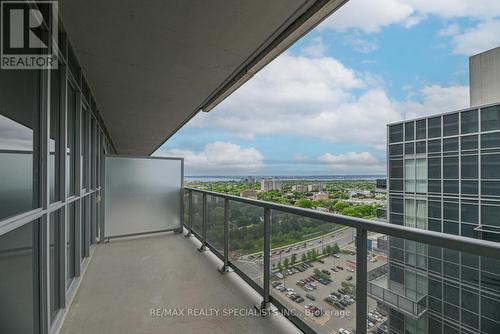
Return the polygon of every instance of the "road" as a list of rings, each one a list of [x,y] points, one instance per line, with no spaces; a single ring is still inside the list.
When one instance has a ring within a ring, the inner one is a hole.
[[[326,236],[321,239],[308,241],[305,248],[302,246],[296,246],[292,247],[291,251],[287,253],[284,251],[280,254],[271,254],[271,264],[277,265],[280,260],[283,264],[284,258],[291,258],[292,254],[297,254],[297,260],[300,261],[302,254],[307,253],[309,250],[314,249],[321,254],[322,249],[329,245],[337,244],[338,246],[342,248],[346,246],[354,240],[355,233],[355,229],[349,227],[344,229],[343,229]],[[243,257],[233,261],[244,273],[255,281],[257,281],[261,278],[263,271],[263,259],[261,258],[248,259],[247,257]],[[282,250],[289,248],[287,247],[281,247]],[[301,247],[298,249],[294,249],[297,247]],[[272,251],[273,252],[279,252],[277,251]]]

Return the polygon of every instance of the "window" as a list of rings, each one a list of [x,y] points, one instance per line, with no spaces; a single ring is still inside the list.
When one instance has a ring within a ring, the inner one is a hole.
[[[428,204],[428,213],[429,217],[434,218],[441,218],[441,202],[431,201],[429,201]]]
[[[60,264],[60,243],[61,239],[60,234],[60,211],[55,211],[50,214],[49,227],[49,252],[50,292],[50,317],[52,322],[56,316],[59,308],[59,288],[60,284],[59,280]]]
[[[476,135],[468,135],[470,136],[465,136],[461,137],[461,150],[477,150],[478,148],[478,136]]]
[[[77,124],[76,120],[78,107],[77,98],[77,94],[71,85],[68,86],[67,103],[67,139],[66,160],[67,158],[66,167],[66,189],[69,196],[75,195],[75,183],[76,161],[76,138]]]
[[[393,178],[402,178],[403,176],[403,161],[401,160],[391,160],[389,161],[390,177]]]
[[[459,185],[458,180],[444,180],[443,183],[443,193],[452,194],[458,194],[459,190]]]
[[[500,130],[500,106],[495,106],[489,107],[482,109],[481,110],[481,131],[485,131]]]
[[[412,159],[406,159],[405,162],[405,191],[408,192],[414,192],[415,190],[415,161]]]
[[[447,138],[443,139],[443,152],[459,151],[458,150],[458,137],[454,137],[452,138]]]
[[[458,157],[444,157],[443,160],[443,178],[446,179],[458,179]]]
[[[426,225],[427,217],[427,212],[426,201],[424,200],[417,200],[416,203],[416,227],[422,229],[427,229],[427,223]]]
[[[419,141],[421,142],[416,142],[416,153],[419,154],[426,153],[426,142],[424,141]]]
[[[441,177],[441,158],[429,158],[428,161],[428,175],[429,179],[440,179]]]
[[[416,138],[417,140],[422,139],[426,139],[427,135],[427,129],[426,120],[424,119],[422,120],[420,120],[416,121]]]
[[[484,179],[500,179],[500,154],[483,154],[481,157],[481,177]]]
[[[441,193],[441,181],[439,180],[428,180],[428,192],[433,193]]]
[[[80,151],[81,155],[80,157],[81,175],[81,182],[82,180],[81,187],[83,189],[88,189],[89,164],[89,154],[88,150],[89,144],[89,113],[86,107],[82,108],[81,123],[81,147]]]
[[[478,205],[474,204],[462,203],[461,206],[461,221],[464,222],[475,224],[477,225],[478,223]]]
[[[390,145],[389,148],[389,156],[398,156],[403,155],[403,144],[397,144],[395,145]]]
[[[462,179],[477,179],[478,177],[478,156],[473,155],[475,156],[462,156],[461,163],[461,175]]]
[[[481,189],[482,195],[493,196],[500,196],[500,181],[481,181]]]
[[[500,148],[500,132],[493,132],[495,133],[482,134],[481,137],[481,147],[482,149],[493,148]]]
[[[497,218],[500,217],[500,206],[487,205],[483,204],[481,206],[481,224],[483,225],[487,225],[500,227],[500,220]]]
[[[75,264],[74,257],[75,259],[75,203],[73,202],[68,204],[66,210],[67,210],[66,219],[66,226],[65,230],[66,234],[66,271],[65,275],[66,279],[66,289],[68,289],[75,274],[74,268]]]
[[[456,135],[458,134],[459,122],[459,114],[457,113],[453,113],[455,114],[445,115],[443,117],[443,136],[449,136]]]
[[[428,153],[437,153],[441,152],[441,140],[439,139],[437,140],[430,140],[428,143]]]
[[[415,200],[411,199],[405,199],[405,210],[404,208],[405,214],[405,226],[412,227],[416,227],[416,221],[415,223],[416,213],[416,209]]]
[[[403,124],[395,124],[397,125],[393,125],[389,126],[389,141],[390,143],[401,142],[403,141]]]
[[[60,70],[50,71],[51,81],[51,98],[49,115],[50,123],[49,154],[49,180],[50,202],[54,202],[60,200],[59,181],[59,177],[60,173],[59,169],[60,165],[59,163],[60,159],[59,138],[60,134]]]
[[[447,220],[459,221],[459,208],[458,203],[444,202],[443,205],[443,217],[446,221]]]
[[[0,79],[0,219],[5,218],[31,210],[38,207],[35,195],[37,191],[34,180],[37,180],[37,164],[33,163],[34,154],[38,149],[35,145],[34,137],[37,132],[37,122],[39,111],[39,72],[30,70],[16,71],[1,70]]]
[[[398,213],[402,214],[403,212],[403,201],[401,198],[391,197],[390,200],[390,212]]]
[[[408,122],[406,123],[405,124],[405,141],[410,141],[414,140],[415,136],[414,122]]]
[[[413,155],[415,152],[414,147],[414,143],[412,142],[410,143],[405,143],[405,154],[408,155]]]
[[[427,192],[427,163],[425,158],[421,159],[416,159],[416,191],[420,193],[424,193]]]
[[[33,243],[36,239],[34,233],[34,226],[37,222],[30,222],[12,231],[0,236],[0,249],[3,254],[0,259],[0,333],[34,333],[37,327],[34,316],[35,306],[38,302],[34,289],[38,273],[33,272],[37,262],[33,252],[37,245]],[[26,71],[16,71],[16,73],[24,72]],[[7,73],[11,71],[3,71],[3,73]]]
[[[462,194],[467,195],[473,195],[477,196],[478,194],[478,181],[473,181],[463,180],[462,182],[462,186],[461,188]]]
[[[461,132],[462,134],[473,133],[478,131],[478,111],[476,110],[472,110],[470,111],[465,111],[461,113]]]
[[[434,138],[441,137],[441,117],[436,117],[432,118],[429,118],[428,121],[428,137],[430,138]]]

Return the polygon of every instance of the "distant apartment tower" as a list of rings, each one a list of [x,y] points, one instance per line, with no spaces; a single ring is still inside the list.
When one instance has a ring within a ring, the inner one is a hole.
[[[497,104],[388,125],[388,223],[500,242],[500,104]],[[500,307],[500,263],[492,259],[427,245],[390,236],[388,262],[389,266],[387,286],[381,288],[387,290],[383,298],[375,298],[389,307],[389,333],[500,333],[500,324],[498,314]],[[405,305],[395,305],[394,297],[405,301]]]
[[[319,192],[324,190],[324,184],[318,183],[320,184],[316,184],[308,185],[308,191],[311,192]]]
[[[240,197],[248,198],[253,199],[257,199],[257,191],[253,189],[248,189],[240,192]]]
[[[282,181],[277,179],[262,179],[261,182],[261,190],[265,192],[275,190],[282,190]]]
[[[292,187],[292,191],[297,192],[304,193],[302,192],[307,192],[308,188],[304,185],[295,185],[293,186]]]
[[[247,177],[243,180],[247,183],[256,183],[257,181],[255,177],[250,176],[248,177]]]

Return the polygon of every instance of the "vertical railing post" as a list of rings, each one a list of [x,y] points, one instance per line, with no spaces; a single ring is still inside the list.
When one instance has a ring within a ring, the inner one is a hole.
[[[198,250],[198,251],[202,252],[206,250],[207,238],[207,222],[208,218],[207,201],[207,196],[204,192],[203,194],[202,201],[202,239],[201,241],[202,243]]]
[[[264,238],[263,261],[263,300],[261,304],[258,308],[261,311],[263,316],[269,313],[267,312],[262,312],[269,309],[270,303],[270,285],[271,267],[270,263],[271,233],[271,209],[267,208],[264,208]]]
[[[186,238],[191,236],[192,235],[193,217],[193,208],[192,191],[190,190],[188,190],[188,213],[189,211],[188,218],[188,232],[185,236]]]
[[[223,249],[224,263],[222,267],[218,269],[221,274],[223,274],[227,272],[229,272],[229,213],[230,215],[229,206],[229,199],[226,198],[224,201],[224,224]]]
[[[356,333],[361,334],[367,334],[367,254],[367,230],[359,228],[358,227],[356,235],[356,261],[357,265],[356,270]]]

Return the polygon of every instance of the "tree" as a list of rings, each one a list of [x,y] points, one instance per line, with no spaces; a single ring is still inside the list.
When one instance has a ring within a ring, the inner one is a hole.
[[[332,255],[332,247],[331,245],[327,245],[326,248],[326,252],[328,255]]]
[[[279,261],[277,267],[278,265],[278,270],[281,271],[282,271],[282,266],[281,261]]]
[[[313,208],[312,201],[306,198],[301,198],[303,199],[299,199],[295,204],[297,206],[303,208]]]
[[[294,253],[293,255],[292,253],[291,260],[291,266],[292,266],[296,263],[297,257],[298,256]]]
[[[285,258],[283,263],[285,268],[288,268],[290,263],[288,258]]]
[[[337,243],[335,243],[332,247],[332,254],[336,254],[340,252],[340,249]]]
[[[307,262],[307,257],[305,253],[303,253],[302,256],[302,261],[303,263]]]

